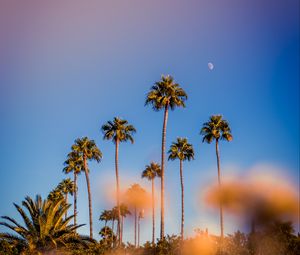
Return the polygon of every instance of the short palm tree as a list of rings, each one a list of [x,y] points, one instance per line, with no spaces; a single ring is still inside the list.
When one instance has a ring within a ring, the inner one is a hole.
[[[112,212],[108,210],[104,210],[103,212],[102,210],[101,216],[100,214],[99,220],[104,221],[105,225],[103,229],[104,231],[103,236],[106,236],[107,224],[107,222],[111,220],[112,216],[111,213]]]
[[[67,159],[64,163],[65,167],[63,168],[63,172],[66,174],[73,172],[74,176],[74,223],[76,226],[77,210],[77,189],[78,191],[77,184],[77,177],[80,172],[85,170],[84,169],[83,159],[77,152],[73,151],[68,154]]]
[[[69,178],[65,179],[64,179],[58,184],[57,189],[60,190],[65,197],[65,203],[68,204],[68,194],[73,195],[75,191],[75,186],[73,181]],[[67,210],[65,213],[65,218],[67,218]]]
[[[143,208],[140,212],[139,210],[138,217],[138,249],[140,246],[140,220],[144,218],[144,210]]]
[[[164,187],[165,153],[166,133],[168,114],[169,109],[173,110],[177,107],[185,107],[185,102],[187,99],[187,95],[183,89],[181,88],[179,84],[175,83],[173,77],[168,75],[166,76],[162,75],[161,80],[157,82],[152,86],[150,91],[146,97],[145,105],[151,105],[155,111],[164,110],[164,117],[162,133],[162,139],[161,162],[161,220],[160,239],[164,239]]]
[[[192,145],[188,143],[187,138],[177,138],[177,141],[172,143],[172,144],[169,151],[169,155],[168,159],[171,160],[179,159],[180,163],[180,171],[181,191],[181,207],[182,211],[181,220],[181,240],[185,239],[184,238],[184,191],[183,170],[183,161],[187,160],[189,161],[194,158],[194,152],[193,147]]]
[[[90,235],[91,240],[93,237],[93,231],[92,212],[92,205],[91,192],[89,176],[89,172],[87,160],[95,160],[99,163],[102,157],[102,153],[96,145],[94,141],[95,140],[90,140],[86,137],[82,137],[84,138],[79,138],[75,140],[75,144],[72,146],[72,150],[78,153],[79,157],[82,157],[83,161],[83,165],[86,178],[88,194],[89,210]]]
[[[118,211],[116,206],[114,207],[110,210],[112,225],[112,230],[114,234],[114,231],[115,221],[118,220]]]
[[[104,221],[105,225],[105,227],[107,226],[107,222],[111,220],[111,212],[108,210],[104,210],[103,212],[102,210],[101,216],[100,214],[99,220]]]
[[[134,223],[135,221],[134,228],[134,242],[135,248],[137,245],[137,228],[138,214],[138,210],[144,207],[146,200],[146,192],[140,185],[135,183],[136,184],[131,185],[131,186],[126,192],[126,198],[128,205],[132,207],[133,208],[134,216]]]
[[[117,194],[116,194],[118,217],[118,241],[120,245],[121,239],[120,222],[121,218],[120,211],[120,191],[119,172],[118,165],[119,147],[119,143],[121,142],[125,142],[129,140],[132,143],[134,143],[134,140],[132,136],[136,131],[136,130],[133,125],[128,124],[128,121],[116,117],[112,120],[114,121],[109,121],[105,124],[103,125],[101,129],[103,133],[104,134],[103,139],[110,140],[112,140],[115,145],[115,162],[116,184],[116,188]]]
[[[121,242],[122,244],[123,236],[124,222],[124,218],[128,217],[127,216],[127,215],[131,215],[131,213],[126,204],[122,203],[120,205],[121,224]]]
[[[69,209],[70,205],[66,204],[63,199],[52,201],[48,199],[46,200],[42,200],[41,196],[37,195],[35,200],[27,196],[22,204],[25,209],[15,203],[14,205],[25,224],[26,225],[22,225],[12,218],[7,216],[2,216],[2,219],[6,220],[6,222],[0,222],[0,225],[5,226],[11,230],[16,234],[8,233],[0,233],[0,238],[15,243],[19,246],[22,246],[22,250],[26,250],[31,254],[42,254],[49,250],[58,249],[76,241],[82,240],[81,237],[75,234],[75,230],[83,225],[77,225],[69,224],[73,217],[73,215],[63,219],[64,213]]]
[[[142,178],[145,178],[151,181],[152,187],[152,245],[154,245],[155,241],[155,202],[154,185],[154,181],[155,177],[161,177],[161,169],[159,164],[154,162],[151,162],[150,165],[146,165],[145,169],[142,173]]]
[[[209,120],[208,122],[204,123],[202,128],[200,132],[201,135],[203,135],[203,142],[207,142],[209,145],[212,141],[216,141],[215,145],[217,161],[218,175],[218,181],[219,187],[221,187],[221,183],[220,162],[219,150],[218,143],[219,145],[219,140],[231,141],[233,138],[228,122],[222,118],[222,115],[212,115]],[[221,235],[221,239],[223,239],[224,235],[223,214],[222,201],[220,201],[220,217]]]

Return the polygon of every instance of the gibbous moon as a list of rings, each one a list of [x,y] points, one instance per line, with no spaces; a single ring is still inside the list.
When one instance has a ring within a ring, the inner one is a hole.
[[[209,70],[213,70],[214,66],[213,63],[209,62],[208,65]]]

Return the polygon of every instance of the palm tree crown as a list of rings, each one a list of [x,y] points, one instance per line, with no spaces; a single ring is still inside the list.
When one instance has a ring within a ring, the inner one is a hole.
[[[124,142],[128,140],[132,143],[134,143],[134,138],[133,140],[132,134],[136,132],[136,129],[132,126],[134,125],[128,125],[128,121],[127,120],[123,120],[117,117],[114,117],[113,121],[109,121],[105,124],[102,127],[102,131],[104,135],[103,139],[109,140],[113,140],[114,143],[119,142]]]
[[[57,187],[51,191],[50,192],[48,195],[48,200],[50,200],[54,202],[55,201],[64,199],[64,197],[61,191],[61,189],[60,191]]]
[[[89,160],[95,160],[99,163],[102,158],[102,153],[96,145],[94,141],[95,140],[89,140],[88,137],[82,137],[84,138],[79,138],[75,140],[75,144],[72,146],[72,150],[76,152],[74,153],[78,153],[79,157],[83,157],[83,161],[85,158]]]
[[[150,104],[153,108],[156,111],[160,110],[166,107],[166,106],[171,108],[173,111],[176,106],[181,107],[179,106],[185,107],[185,100],[187,100],[187,95],[183,89],[181,88],[179,84],[175,83],[173,77],[169,75],[164,76],[163,74],[160,81],[156,82],[155,83],[151,88],[150,92],[147,94],[145,104],[146,105]]]
[[[65,167],[63,168],[63,172],[67,174],[71,172],[78,174],[82,171],[84,171],[84,167],[83,160],[82,156],[76,151],[73,151],[68,154],[67,159],[64,163]]]
[[[177,142],[173,142],[171,146],[169,152],[168,150],[169,155],[168,159],[171,160],[173,160],[178,159],[183,161],[186,160],[191,161],[189,160],[194,159],[194,151],[192,145],[188,143],[187,138],[177,138]]]
[[[148,178],[146,179],[151,180],[155,178],[156,177],[160,177],[161,175],[161,169],[159,164],[154,162],[151,162],[150,165],[146,165],[145,170],[143,170],[141,177],[144,178]]]
[[[208,122],[204,123],[202,128],[200,132],[201,135],[203,135],[203,142],[211,143],[213,140],[217,140],[222,139],[222,140],[231,141],[233,138],[231,132],[231,130],[227,121],[223,119],[222,120],[222,115],[212,115],[209,120]]]
[[[112,214],[110,210],[104,210],[100,215],[99,220],[106,222],[111,220],[112,218]]]
[[[74,182],[69,178],[62,180],[58,185],[57,187],[62,193],[66,195],[67,194],[73,195],[75,189]]]

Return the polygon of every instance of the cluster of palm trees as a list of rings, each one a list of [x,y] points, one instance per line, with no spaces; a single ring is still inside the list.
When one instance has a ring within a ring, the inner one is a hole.
[[[170,110],[174,110],[178,107],[185,107],[185,102],[188,98],[186,93],[179,84],[174,81],[173,77],[168,76],[162,76],[160,81],[155,82],[146,96],[145,105],[151,105],[154,111],[164,110],[162,132],[161,155],[161,164],[154,162],[150,162],[142,172],[141,177],[151,181],[152,187],[152,243],[154,246],[155,240],[155,221],[154,178],[160,177],[160,195],[161,199],[160,210],[160,240],[164,239],[165,235],[165,209],[164,205],[165,189],[165,177],[166,137],[168,116]],[[73,173],[74,177],[73,182],[69,178],[62,181],[49,195],[48,199],[54,201],[62,201],[58,198],[64,197],[65,209],[65,219],[69,222],[71,218],[67,216],[68,202],[68,194],[74,195],[74,219],[73,230],[76,231],[77,227],[76,219],[77,215],[77,181],[79,173],[84,172],[87,186],[89,215],[89,224],[90,238],[93,239],[92,202],[91,186],[89,176],[89,169],[88,162],[93,160],[100,162],[102,158],[102,153],[96,145],[95,141],[91,140],[87,137],[83,137],[75,140],[67,157],[63,171],[66,174]],[[107,121],[101,128],[104,140],[111,140],[115,147],[115,165],[116,187],[116,206],[111,210],[104,210],[100,216],[100,220],[105,221],[105,229],[108,221],[112,221],[112,233],[114,233],[114,223],[117,222],[117,243],[119,246],[122,242],[124,219],[130,213],[126,205],[121,205],[120,192],[119,161],[119,143],[129,141],[134,144],[133,136],[136,131],[133,125],[129,124],[127,120],[116,117],[111,121]],[[203,137],[203,142],[211,143],[215,140],[215,146],[217,159],[218,179],[219,186],[221,186],[221,181],[219,147],[219,140],[232,141],[231,131],[227,121],[223,119],[221,115],[213,115],[201,128],[200,133]],[[184,189],[183,166],[184,161],[194,159],[194,150],[192,145],[188,142],[187,138],[178,137],[176,141],[172,143],[168,152],[168,160],[179,160],[181,191],[181,239],[184,240]],[[129,199],[127,204],[133,209],[135,220],[135,246],[136,244],[136,227],[141,215],[142,209],[139,207],[138,202],[132,199],[134,191],[141,193],[142,188],[138,184],[134,184],[128,189]],[[224,235],[223,216],[223,210],[222,203],[220,200],[220,217],[221,239]]]
[[[172,76],[162,76],[160,81],[156,82],[151,88],[146,97],[145,105],[151,105],[154,111],[164,110],[162,134],[161,155],[161,164],[152,161],[145,169],[142,174],[142,178],[146,178],[152,182],[152,242],[154,245],[155,239],[155,215],[154,192],[154,178],[158,176],[161,180],[161,186],[160,195],[161,199],[160,212],[160,239],[163,239],[165,235],[165,221],[164,219],[165,211],[164,207],[165,179],[166,136],[169,111],[181,107],[185,107],[185,102],[188,97],[186,93],[179,84],[175,82]],[[92,207],[89,176],[88,161],[93,160],[100,161],[102,157],[102,153],[97,147],[94,141],[84,137],[76,140],[65,163],[64,173],[74,172],[74,223],[76,224],[77,207],[76,203],[77,197],[77,175],[82,171],[85,173],[87,185],[89,206],[90,238],[93,238],[92,215]],[[111,121],[106,122],[101,128],[103,135],[103,139],[112,141],[115,146],[115,164],[116,186],[116,212],[118,244],[122,242],[121,220],[119,162],[118,161],[120,143],[128,141],[134,143],[133,135],[136,131],[133,125],[129,124],[127,120],[116,117]],[[216,149],[218,173],[218,182],[221,186],[219,147],[219,140],[232,141],[231,131],[227,121],[223,119],[221,115],[212,115],[208,122],[204,123],[200,133],[203,137],[203,142],[210,143],[215,140],[216,144]],[[173,160],[178,159],[180,164],[181,200],[181,238],[184,239],[184,189],[183,166],[183,161],[194,159],[194,151],[193,147],[186,138],[179,137],[171,146],[168,152],[169,156],[168,159]],[[221,237],[224,235],[222,203],[220,201],[220,215]]]
[[[115,231],[114,229],[115,221],[118,220],[118,209],[115,205],[111,210],[103,210],[99,218],[100,221],[104,221],[105,225],[104,226],[104,236],[106,236],[106,233],[108,229],[107,227],[107,223],[111,221],[112,225],[111,224],[112,242],[113,243],[115,234],[114,236]],[[131,213],[128,208],[123,202],[121,205],[120,203],[120,214],[121,218],[120,229],[121,233],[120,235],[122,241],[124,226],[124,218],[128,217],[127,216],[127,215],[131,215]],[[102,231],[101,229],[100,233]]]
[[[165,163],[165,153],[166,137],[167,125],[169,110],[173,110],[177,107],[185,107],[185,102],[188,98],[186,92],[181,88],[179,84],[175,82],[172,76],[166,75],[168,76],[162,76],[160,81],[156,82],[151,88],[150,91],[147,95],[145,105],[151,105],[154,111],[164,110],[163,126],[162,131],[161,163],[161,218],[160,239],[163,239],[165,235],[164,226],[164,185]],[[218,178],[219,188],[221,185],[219,146],[219,141],[222,140],[230,141],[233,139],[228,122],[222,118],[222,115],[212,115],[208,122],[204,123],[199,134],[203,135],[203,142],[210,143],[215,140],[216,142],[216,150],[218,173]],[[182,168],[182,162],[186,160],[190,160],[194,158],[194,151],[192,145],[188,143],[187,138],[177,138],[177,141],[172,144],[169,153],[169,160],[179,159],[180,163],[181,197],[182,210],[181,223],[181,238],[184,239],[184,188]],[[222,203],[220,200],[220,214],[221,240],[224,236],[223,216]]]

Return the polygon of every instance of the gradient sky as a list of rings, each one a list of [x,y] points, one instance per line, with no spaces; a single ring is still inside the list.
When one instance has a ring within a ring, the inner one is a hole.
[[[268,169],[281,171],[299,188],[299,0],[273,0],[249,1],[245,0],[151,1],[22,1],[1,0],[0,5],[0,161],[0,215],[18,216],[12,202],[20,203],[26,195],[34,196],[39,193],[44,197],[66,176],[62,173],[63,163],[75,139],[84,136],[94,139],[105,156],[100,164],[90,163],[93,198],[94,235],[97,239],[101,227],[98,218],[102,210],[114,206],[106,198],[106,190],[114,188],[114,147],[112,142],[102,140],[101,125],[115,116],[125,118],[136,127],[135,144],[122,144],[120,148],[120,176],[123,190],[136,181],[149,190],[151,184],[140,178],[141,170],[152,160],[160,161],[160,148],[163,113],[144,106],[145,97],[152,84],[160,79],[161,74],[171,74],[188,94],[187,108],[170,112],[167,135],[167,149],[177,136],[187,137],[194,146],[196,159],[184,165],[186,196],[186,229],[188,235],[192,235],[194,228],[209,228],[210,232],[218,233],[218,211],[206,208],[199,200],[198,196],[217,175],[214,145],[202,144],[199,132],[202,125],[212,114],[221,113],[230,123],[234,139],[231,143],[220,144],[222,172],[224,176],[234,173],[244,174],[253,169]],[[166,171],[166,232],[178,234],[180,230],[180,209],[179,162],[167,162]],[[85,179],[82,174],[79,179],[79,223],[88,223],[87,195]],[[142,234],[142,242],[151,238],[151,222],[149,212],[141,227],[148,230]],[[125,232],[126,240],[133,241],[133,229],[127,221]],[[235,231],[238,226],[225,221],[225,233]],[[215,67],[211,72],[207,67],[208,62],[213,62]],[[88,226],[81,228],[81,233],[88,234]]]

